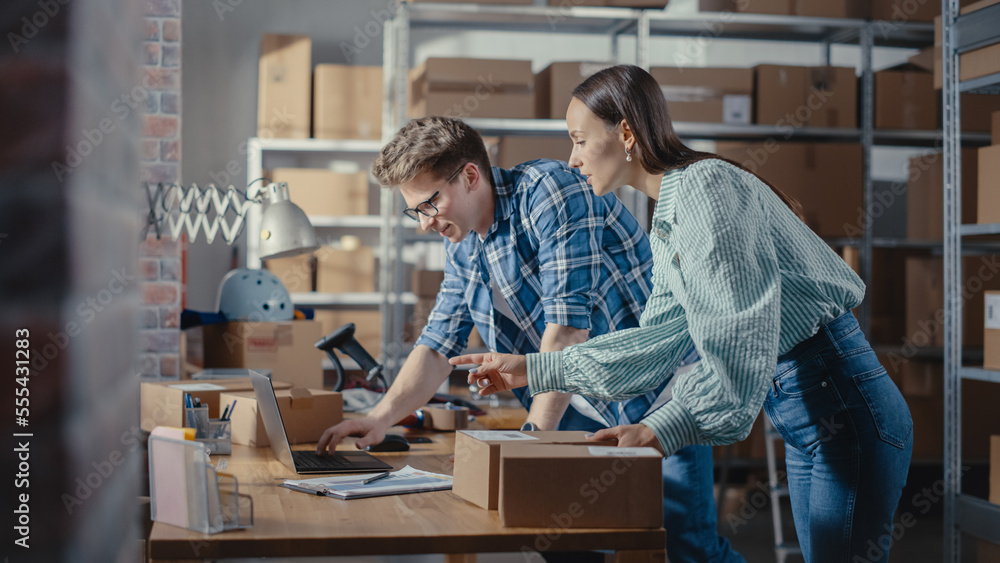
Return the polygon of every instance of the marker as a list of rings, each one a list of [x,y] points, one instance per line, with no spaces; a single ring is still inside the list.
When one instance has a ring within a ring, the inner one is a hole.
[[[378,475],[364,480],[362,485],[366,485],[389,476],[391,472],[385,472]]]
[[[226,405],[226,406],[220,418],[220,420],[224,421],[227,420],[227,414],[230,409],[230,405]]]

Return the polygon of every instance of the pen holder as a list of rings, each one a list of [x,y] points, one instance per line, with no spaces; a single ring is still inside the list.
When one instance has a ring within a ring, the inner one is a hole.
[[[200,438],[196,437],[196,441],[203,443],[208,449],[210,454],[231,454],[232,450],[232,428],[230,420],[214,419],[208,420],[208,429],[204,438]]]
[[[185,427],[196,429],[196,439],[203,439],[208,437],[209,427],[209,406],[204,406],[184,409],[184,421]]]

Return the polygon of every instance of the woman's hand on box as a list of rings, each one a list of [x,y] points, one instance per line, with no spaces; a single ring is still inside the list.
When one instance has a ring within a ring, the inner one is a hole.
[[[452,366],[471,363],[479,366],[469,371],[468,381],[470,385],[476,385],[479,389],[478,393],[484,397],[498,392],[527,386],[526,357],[520,355],[493,353],[463,355],[451,358],[449,362]]]
[[[651,447],[663,454],[663,450],[657,438],[654,433],[649,427],[642,424],[634,424],[630,425],[623,425],[610,428],[602,429],[589,436],[587,440],[596,441],[617,441],[617,447]]]

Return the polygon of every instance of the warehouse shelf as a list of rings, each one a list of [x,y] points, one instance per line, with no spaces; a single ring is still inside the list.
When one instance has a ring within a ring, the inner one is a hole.
[[[959,227],[959,231],[962,236],[970,236],[989,235],[1000,234],[1000,223],[993,223],[991,224],[964,224]]]
[[[338,227],[362,229],[377,229],[382,227],[382,217],[377,215],[359,216],[323,216],[309,215],[308,218],[311,224],[316,228],[331,228]]]
[[[1000,383],[1000,371],[987,369],[980,367],[961,367],[959,370],[959,375],[962,379],[986,381],[989,382]]]
[[[958,2],[953,0],[942,1],[941,53],[942,57],[941,73],[943,85],[942,101],[944,130],[944,309],[945,360],[944,383],[944,456],[945,490],[944,501],[944,561],[958,563],[962,558],[961,548],[963,533],[1000,544],[1000,506],[962,493],[962,380],[977,380],[1000,383],[1000,372],[977,367],[962,367],[961,362],[962,293],[963,287],[961,260],[963,250],[968,244],[963,237],[1000,233],[1000,224],[961,225],[961,153],[959,146],[961,115],[960,92],[1000,93],[1000,73],[967,81],[959,81],[960,54],[988,45],[1000,43],[1000,5],[994,5],[963,15],[958,15]]]
[[[304,305],[319,308],[344,306],[361,307],[379,306],[382,302],[381,293],[373,292],[325,293],[319,292],[298,292],[291,294],[292,302],[297,305]],[[413,305],[418,301],[414,293],[402,293],[398,302],[404,305]]]
[[[863,130],[856,128],[838,128],[800,127],[746,124],[707,123],[675,121],[673,125],[680,138],[706,140],[732,140],[747,141],[771,139],[779,139],[793,141],[833,142],[861,142]],[[513,135],[528,136],[567,136],[565,119],[519,119],[471,118],[466,121],[484,135],[493,136]],[[875,145],[885,146],[931,147],[939,145],[942,137],[941,130],[874,130],[873,141]],[[967,132],[962,135],[962,143],[972,146],[983,146],[991,144],[990,133]]]
[[[611,34],[624,32],[634,25],[641,12],[627,8],[619,8],[576,6],[519,6],[437,3],[409,4],[409,24],[411,28],[429,28],[464,31],[499,31],[522,32]]]

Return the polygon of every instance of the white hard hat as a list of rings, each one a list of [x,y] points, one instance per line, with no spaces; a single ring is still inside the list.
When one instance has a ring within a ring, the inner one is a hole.
[[[269,271],[240,268],[228,272],[221,281],[218,296],[218,311],[230,321],[283,321],[292,320],[294,315],[293,307],[289,292],[280,280]]]

